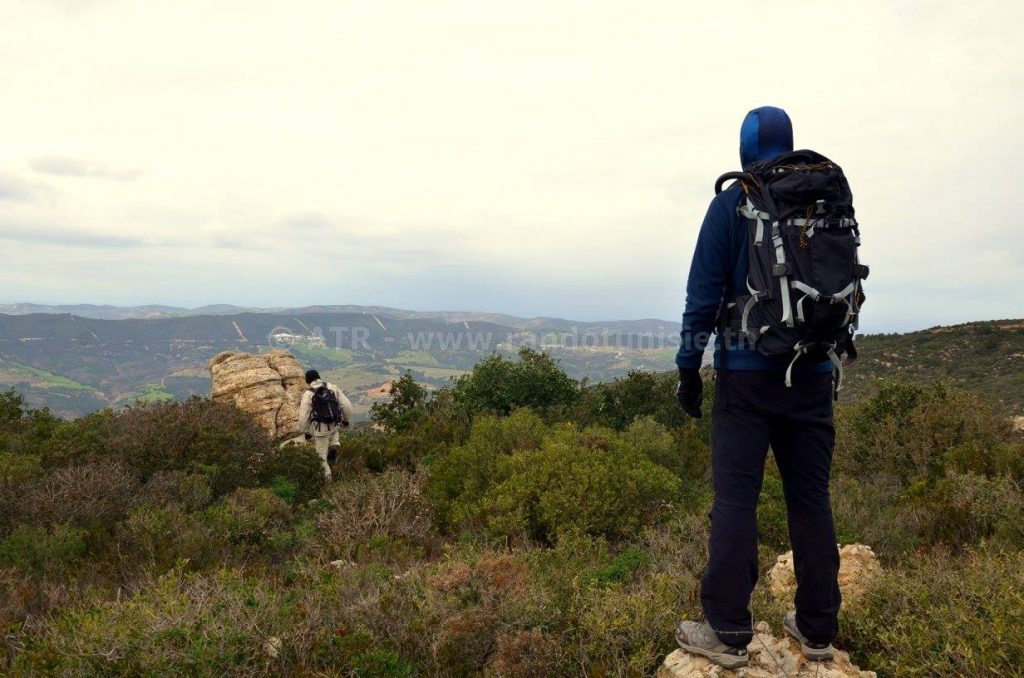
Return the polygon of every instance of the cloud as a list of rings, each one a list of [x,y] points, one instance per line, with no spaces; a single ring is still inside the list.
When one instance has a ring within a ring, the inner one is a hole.
[[[286,215],[279,220],[280,225],[288,229],[296,229],[302,231],[321,231],[333,229],[337,222],[319,211],[306,211],[304,212],[298,212]]]
[[[0,240],[71,247],[114,248],[127,248],[136,247],[142,244],[140,240],[133,238],[62,229],[54,229],[44,225],[36,228],[22,228],[6,226],[0,226]]]
[[[676,318],[683,309],[688,262],[718,175],[737,168],[738,127],[745,111],[767,102],[784,106],[795,122],[797,144],[818,149],[842,164],[851,180],[864,230],[864,259],[872,268],[865,321],[873,330],[1021,313],[1024,240],[1016,215],[1017,164],[1024,145],[1024,45],[1014,31],[1024,20],[1024,3],[997,2],[819,3],[740,1],[727,7],[663,0],[635,3],[557,0],[484,3],[395,1],[387,3],[269,0],[247,13],[241,0],[150,3],[142,13],[128,0],[64,0],[18,3],[18,22],[0,22],[0,105],[8,134],[0,154],[0,194],[0,238],[31,259],[17,278],[0,266],[0,289],[14,299],[55,281],[49,274],[31,278],[38,260],[67,274],[66,294],[134,295],[134,300],[277,306],[354,301],[423,308],[476,308],[532,315]],[[778,75],[769,82],[750,77],[749,57],[722,45],[746,44],[785,31],[807,39],[773,46]],[[843,82],[820,97],[823,82]]]
[[[143,174],[142,170],[134,168],[119,168],[109,167],[67,156],[57,155],[32,158],[28,164],[35,171],[42,174],[64,177],[95,178],[117,181],[133,181]]]
[[[30,201],[36,198],[40,192],[40,187],[11,174],[4,174],[0,173],[0,200],[23,201]]]

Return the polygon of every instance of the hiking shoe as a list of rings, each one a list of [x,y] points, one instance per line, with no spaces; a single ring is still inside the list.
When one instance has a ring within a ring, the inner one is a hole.
[[[680,621],[675,630],[675,637],[679,646],[688,652],[706,657],[714,663],[724,668],[731,669],[744,667],[748,665],[747,648],[732,647],[722,642],[707,622]]]
[[[811,661],[828,661],[833,659],[835,654],[835,648],[830,644],[811,643],[799,630],[796,621],[796,611],[791,611],[786,613],[783,623],[784,628],[786,632],[800,643],[801,650],[805,658]]]

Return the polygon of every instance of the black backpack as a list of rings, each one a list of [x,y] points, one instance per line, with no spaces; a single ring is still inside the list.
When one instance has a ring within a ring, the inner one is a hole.
[[[318,431],[322,425],[329,426],[342,423],[342,415],[339,402],[333,391],[326,384],[322,384],[313,390],[309,421],[315,424]]]
[[[824,156],[809,150],[800,150],[751,165],[746,172],[730,172],[717,179],[716,194],[727,180],[740,180],[745,193],[737,212],[747,220],[749,272],[745,294],[731,293],[726,299],[724,323],[728,331],[751,343],[764,356],[790,359],[785,377],[786,385],[791,386],[792,368],[798,359],[829,360],[836,366],[836,394],[842,385],[842,356],[857,357],[853,341],[864,296],[861,282],[868,277],[869,268],[858,261],[860,234],[853,207],[851,190],[841,168]]]

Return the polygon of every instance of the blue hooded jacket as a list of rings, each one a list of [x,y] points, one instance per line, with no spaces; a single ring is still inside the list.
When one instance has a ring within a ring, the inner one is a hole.
[[[679,369],[695,369],[700,367],[704,351],[714,329],[716,316],[724,295],[736,296],[746,289],[748,265],[746,221],[736,213],[743,193],[737,182],[712,199],[700,230],[688,277],[685,308],[682,320],[681,345],[676,358]],[[743,168],[757,161],[768,160],[793,150],[793,137],[791,121],[783,109],[765,106],[749,111],[742,124],[740,134],[740,155]],[[750,346],[730,345],[727,349],[726,370],[785,370],[789,362],[785,357],[780,360],[769,359]],[[833,368],[828,360],[820,363],[797,362],[793,371],[829,372]],[[716,339],[715,368],[721,367],[721,337]]]

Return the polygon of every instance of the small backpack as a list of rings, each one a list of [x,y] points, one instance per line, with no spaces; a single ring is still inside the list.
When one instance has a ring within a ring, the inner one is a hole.
[[[326,384],[322,384],[313,390],[309,421],[315,424],[318,431],[322,425],[328,426],[342,423],[342,415],[339,402],[333,391]]]
[[[747,222],[749,272],[745,291],[726,304],[723,321],[727,329],[768,357],[789,359],[784,382],[791,387],[793,365],[802,358],[819,361],[828,358],[836,368],[835,395],[842,386],[842,357],[857,358],[853,340],[863,299],[862,283],[870,270],[858,260],[860,234],[852,203],[852,193],[841,168],[824,156],[809,150],[800,150],[751,165],[745,172],[729,172],[716,180],[716,193],[721,192],[724,181],[739,180],[745,192],[737,211]]]

